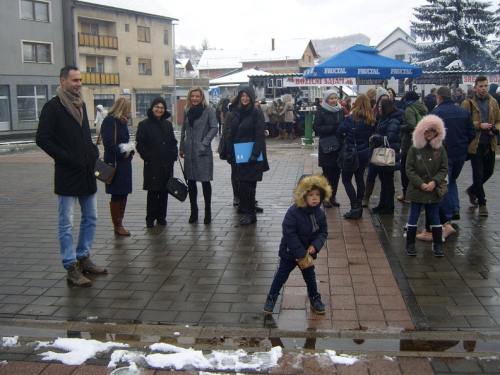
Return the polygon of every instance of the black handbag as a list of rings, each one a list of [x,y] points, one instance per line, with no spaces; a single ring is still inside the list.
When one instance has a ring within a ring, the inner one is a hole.
[[[336,136],[336,135],[332,134],[327,136],[319,138],[319,146],[325,154],[326,153],[330,153],[338,150],[340,146],[340,145]]]
[[[107,184],[111,184],[116,171],[116,154],[115,157],[115,165],[109,164],[105,162],[101,159],[97,159],[94,170],[94,174],[97,179]],[[116,145],[117,139],[117,127],[115,122],[115,126],[114,139]],[[99,140],[99,136],[96,142],[96,146],[98,146]]]
[[[352,128],[354,135],[354,146],[349,154],[346,142],[341,151],[337,160],[337,164],[340,169],[347,172],[353,172],[359,168],[359,159],[357,151],[356,135],[355,130],[354,123]]]
[[[226,139],[225,137],[221,137],[219,141],[218,150],[219,156],[221,160],[227,160],[227,144]]]
[[[183,167],[181,162],[179,158],[179,164],[180,164],[184,180],[171,176],[167,182],[167,192],[179,201],[184,202],[188,195],[188,191],[187,182],[185,182],[185,176]]]

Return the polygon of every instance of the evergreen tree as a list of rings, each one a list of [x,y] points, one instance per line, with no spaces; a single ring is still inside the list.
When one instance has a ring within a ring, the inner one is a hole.
[[[426,0],[429,4],[414,8],[416,12],[415,16],[420,22],[412,22],[412,29],[424,42],[414,46],[420,51],[416,56],[417,61],[413,61],[414,64],[422,66],[426,70],[465,69],[493,69],[498,66],[487,46],[488,37],[497,31],[498,16],[486,9],[491,6],[491,2],[471,0]]]

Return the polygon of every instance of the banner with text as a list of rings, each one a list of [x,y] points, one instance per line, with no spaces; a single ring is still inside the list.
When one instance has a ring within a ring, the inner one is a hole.
[[[288,77],[283,79],[283,86],[286,87],[314,86],[352,86],[356,85],[356,78],[346,78],[342,77],[336,78],[312,78],[308,79],[301,77]]]
[[[474,85],[476,78],[480,75],[463,75],[463,84],[470,84]],[[490,76],[485,76],[487,77],[490,84],[493,83],[499,84],[500,82],[500,75],[488,75]]]

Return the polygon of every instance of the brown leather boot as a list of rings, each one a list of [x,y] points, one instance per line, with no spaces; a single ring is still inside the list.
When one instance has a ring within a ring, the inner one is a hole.
[[[130,236],[130,232],[124,229],[122,225],[121,206],[121,201],[117,201],[119,202],[110,202],[110,211],[112,220],[114,227],[114,233],[123,236]]]
[[[370,203],[370,198],[373,192],[374,188],[375,182],[369,181],[367,181],[365,187],[365,192],[362,201],[362,207],[368,207]]]
[[[120,201],[120,214],[122,222],[122,226],[123,225],[123,221],[126,208],[127,204],[127,200],[126,198]],[[130,236],[130,231],[124,230],[129,233]]]

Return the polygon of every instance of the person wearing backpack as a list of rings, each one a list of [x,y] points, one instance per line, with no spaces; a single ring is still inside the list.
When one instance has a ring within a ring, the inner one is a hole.
[[[406,193],[409,181],[405,169],[406,161],[408,152],[413,143],[412,141],[413,133],[418,123],[423,117],[427,115],[428,111],[424,103],[420,101],[418,93],[410,91],[405,94],[404,123],[400,128],[401,150],[401,167],[400,171],[401,175],[402,195],[397,196],[397,200],[400,202],[406,202]]]

